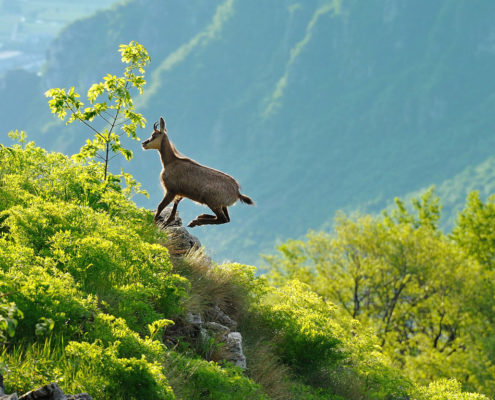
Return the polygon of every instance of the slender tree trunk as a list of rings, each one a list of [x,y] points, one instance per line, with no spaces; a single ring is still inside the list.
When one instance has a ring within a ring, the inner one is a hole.
[[[110,144],[108,141],[106,144],[105,154],[104,167],[104,181],[106,182],[108,170],[109,156],[109,152]]]

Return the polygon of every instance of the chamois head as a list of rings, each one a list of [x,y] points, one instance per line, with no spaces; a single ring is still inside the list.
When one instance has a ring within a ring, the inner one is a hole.
[[[159,150],[160,148],[162,139],[166,133],[167,132],[165,122],[163,118],[161,116],[160,121],[160,130],[157,129],[157,124],[156,122],[153,126],[154,130],[150,137],[142,143],[142,145],[143,149],[147,150],[148,149],[155,149]]]

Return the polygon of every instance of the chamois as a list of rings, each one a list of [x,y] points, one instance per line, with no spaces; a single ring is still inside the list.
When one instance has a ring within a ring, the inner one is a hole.
[[[160,176],[162,185],[165,191],[165,196],[158,206],[154,217],[155,223],[159,218],[162,210],[174,200],[174,204],[171,213],[164,225],[168,225],[174,220],[178,204],[184,198],[188,198],[198,203],[207,205],[216,215],[204,214],[198,216],[187,225],[191,227],[208,224],[221,224],[231,222],[227,207],[232,205],[238,200],[247,204],[254,205],[252,199],[240,193],[240,185],[233,177],[220,171],[202,165],[180,153],[168,137],[164,119],[160,117],[160,130],[157,129],[157,123],[154,124],[154,130],[149,139],[145,140],[142,144],[143,150],[154,149],[159,151],[163,167]]]

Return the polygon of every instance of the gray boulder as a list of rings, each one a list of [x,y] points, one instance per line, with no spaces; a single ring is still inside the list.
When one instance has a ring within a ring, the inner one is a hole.
[[[245,370],[247,366],[246,362],[246,358],[243,352],[242,345],[242,335],[238,332],[231,332],[227,335],[226,346],[228,350],[228,355],[225,360],[232,362],[235,365],[240,367]]]
[[[86,393],[71,395],[66,396],[62,390],[57,383],[51,383],[29,392],[24,394],[20,397],[15,393],[8,395],[4,395],[3,378],[0,374],[0,388],[2,392],[0,395],[0,400],[93,400],[91,396]]]
[[[67,397],[57,383],[52,383],[29,392],[21,396],[18,400],[67,400]]]
[[[157,223],[158,227],[163,230],[168,234],[167,244],[166,245],[169,251],[172,256],[181,256],[185,254],[193,248],[200,248],[201,244],[198,238],[190,234],[188,230],[182,226],[182,221],[177,211],[175,219],[171,224],[165,226],[164,223],[168,218],[171,212],[171,207],[164,209],[160,215],[160,219]]]
[[[12,393],[14,394],[6,395],[0,395],[0,400],[17,400],[19,399],[16,393]]]

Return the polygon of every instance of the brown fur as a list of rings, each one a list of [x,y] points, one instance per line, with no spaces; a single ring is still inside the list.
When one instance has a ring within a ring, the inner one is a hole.
[[[164,225],[171,223],[175,218],[177,207],[182,198],[188,198],[199,203],[207,205],[216,215],[202,214],[188,224],[189,227],[207,224],[222,224],[230,221],[227,207],[232,205],[238,200],[244,203],[254,205],[253,201],[247,196],[240,193],[240,185],[233,177],[220,171],[202,165],[178,152],[174,145],[168,137],[164,119],[160,117],[160,130],[156,129],[156,123],[151,137],[142,143],[143,149],[155,149],[159,151],[163,166],[160,178],[165,191],[165,195],[155,214],[155,221],[159,219],[162,210],[174,200],[174,205],[171,213]]]

